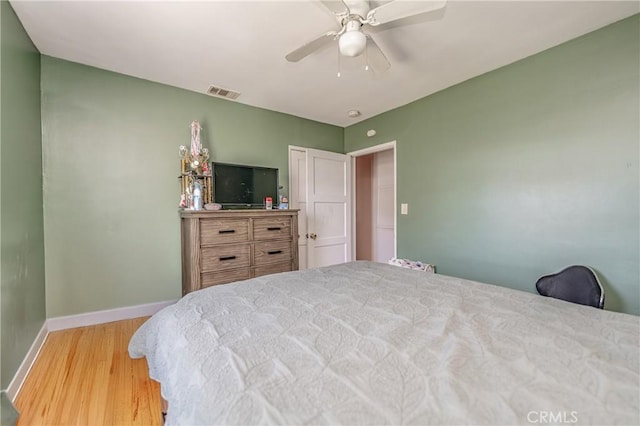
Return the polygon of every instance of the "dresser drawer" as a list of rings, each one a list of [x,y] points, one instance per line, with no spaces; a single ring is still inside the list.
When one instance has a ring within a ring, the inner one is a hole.
[[[249,219],[211,219],[207,218],[200,221],[200,245],[205,246],[237,242],[244,242],[249,241]]]
[[[228,283],[236,281],[245,280],[251,278],[249,268],[241,268],[235,269],[215,272],[201,273],[201,287],[202,288],[214,285]]]
[[[270,274],[292,271],[292,261],[287,262],[272,264],[256,267],[255,270],[254,276],[257,277]]]
[[[241,267],[248,267],[250,264],[250,243],[238,244],[207,247],[202,247],[201,252],[201,273],[217,270],[223,270]]]
[[[254,258],[254,265],[257,266],[279,262],[292,261],[291,242],[289,241],[270,241],[268,242],[259,242],[255,243]]]
[[[257,218],[253,220],[253,236],[254,240],[261,240],[280,239],[287,238],[291,239],[291,217],[275,217],[273,218]]]

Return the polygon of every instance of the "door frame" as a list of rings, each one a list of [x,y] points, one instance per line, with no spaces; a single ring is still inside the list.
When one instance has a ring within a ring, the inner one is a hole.
[[[299,267],[304,267],[304,269],[308,269],[308,245],[307,236],[304,236],[304,244],[301,244],[301,240],[303,236],[300,232],[308,232],[307,223],[306,210],[303,218],[302,212],[299,211],[298,216],[299,223],[298,228],[299,233],[297,237],[298,247],[298,252]],[[292,151],[304,152],[306,155],[307,148],[305,147],[294,145],[289,145],[288,148],[288,187],[287,192],[289,195],[289,208],[294,209],[298,209],[300,200],[297,198],[297,194],[294,195],[293,191],[292,168]],[[304,260],[302,261],[301,245],[304,245]],[[305,176],[306,174],[306,166],[305,168]]]
[[[356,174],[356,157],[372,154],[390,149],[393,150],[394,178],[394,248],[393,252],[395,257],[397,257],[397,157],[396,140],[392,141],[362,149],[350,152],[345,155],[351,156],[351,169],[352,177],[351,181],[352,199],[352,221],[351,238],[352,242],[351,246],[352,252],[352,259],[356,259],[356,246],[357,242],[356,237],[356,230],[357,226],[356,215],[357,206],[356,201],[356,188],[355,184]]]

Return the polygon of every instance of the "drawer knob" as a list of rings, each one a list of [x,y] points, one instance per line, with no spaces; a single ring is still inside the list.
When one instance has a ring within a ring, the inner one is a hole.
[[[236,256],[222,256],[224,257],[219,257],[220,262],[221,261],[224,261],[236,259]]]
[[[282,252],[282,250],[276,250],[272,251],[267,251],[268,255],[281,254]]]
[[[267,230],[270,231],[280,231],[281,229],[281,227],[268,227]]]
[[[311,240],[316,240],[317,238],[317,234],[313,233],[311,233],[310,235],[309,233],[309,238],[313,239]]]
[[[218,230],[219,234],[229,234],[237,232],[234,230]]]

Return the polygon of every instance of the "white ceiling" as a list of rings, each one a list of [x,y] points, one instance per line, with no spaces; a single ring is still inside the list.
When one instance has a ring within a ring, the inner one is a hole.
[[[11,4],[37,48],[44,54],[202,93],[212,84],[242,93],[236,101],[340,126],[346,126],[405,104],[473,77],[513,62],[637,13],[640,7],[639,1],[450,1],[442,14],[415,16],[369,30],[391,63],[391,69],[379,77],[357,66],[359,61],[342,61],[342,76],[337,78],[338,52],[337,43],[296,63],[289,63],[284,58],[286,54],[323,33],[339,27],[335,18],[320,2],[310,0],[288,1],[54,1],[11,0]],[[346,115],[352,109],[360,110],[363,114],[354,120]],[[371,1],[373,7],[386,2]]]

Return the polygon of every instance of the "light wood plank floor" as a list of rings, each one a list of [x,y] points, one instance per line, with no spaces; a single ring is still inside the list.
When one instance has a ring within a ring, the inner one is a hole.
[[[14,403],[21,414],[17,425],[162,425],[159,385],[148,377],[146,359],[130,359],[127,350],[129,339],[146,318],[128,320],[53,332],[49,334]]]

